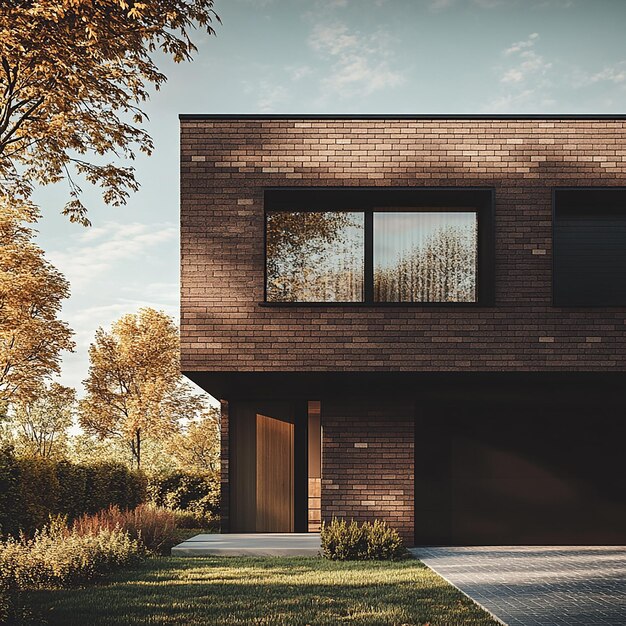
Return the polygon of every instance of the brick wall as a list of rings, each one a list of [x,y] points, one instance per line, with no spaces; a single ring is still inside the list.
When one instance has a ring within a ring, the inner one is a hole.
[[[551,304],[551,186],[617,186],[626,184],[626,122],[622,120],[486,120],[420,119],[410,120],[182,119],[182,151],[181,161],[182,365],[184,371],[357,370],[624,370],[626,309],[555,308]],[[492,186],[496,189],[495,306],[482,308],[262,307],[264,267],[263,232],[263,189],[272,186],[418,186]]]
[[[326,401],[322,403],[322,430],[323,434],[322,465],[322,516],[327,522],[334,516],[363,521],[383,519],[398,530],[405,539],[412,545],[414,529],[414,421],[412,407],[405,405],[394,406],[361,402],[341,403]]]

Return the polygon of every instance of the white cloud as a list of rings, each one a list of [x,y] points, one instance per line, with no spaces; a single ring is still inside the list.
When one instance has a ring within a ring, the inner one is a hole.
[[[537,76],[545,74],[552,66],[552,63],[546,61],[543,56],[534,51],[534,47],[539,38],[539,33],[532,33],[526,40],[520,41],[513,44],[503,51],[504,56],[513,60],[514,64],[512,67],[505,68],[501,76],[500,81],[504,83],[521,83],[526,81],[530,78],[536,80]]]
[[[557,83],[554,76],[553,64],[545,59],[536,49],[540,37],[538,33],[532,32],[526,39],[515,42],[501,51],[502,63],[494,68],[499,77],[499,82],[502,86],[491,98],[483,109],[491,112],[546,112],[553,109],[556,103],[553,93]]]
[[[288,99],[289,92],[284,86],[266,80],[262,80],[257,84],[258,96],[257,105],[260,112],[265,113],[269,113],[276,112],[277,107]]]
[[[291,79],[296,81],[311,75],[313,73],[313,69],[308,65],[302,65],[298,66],[288,66],[286,69],[289,74]]]
[[[534,9],[569,8],[573,6],[575,0],[430,0],[428,7],[429,10],[434,12],[446,10],[453,7],[458,8],[463,7],[470,8],[476,8],[486,10],[505,8],[512,8],[522,6],[528,9]]]
[[[526,110],[530,104],[531,107],[536,93],[534,89],[527,89],[517,93],[508,93],[497,97],[492,100],[486,105],[485,110],[495,113],[502,112],[506,112]]]
[[[599,71],[590,75],[588,78],[588,84],[593,84],[601,82],[609,82],[618,85],[624,84],[626,81],[626,61],[622,61],[610,66],[606,67]]]
[[[504,5],[511,4],[511,2],[506,0],[472,0],[473,4],[479,8],[488,9],[496,8]],[[513,4],[517,4],[514,1]]]
[[[322,53],[332,55],[338,55],[346,52],[355,51],[360,47],[360,42],[359,37],[355,34],[350,33],[348,28],[343,24],[338,23],[327,25],[317,24],[314,28],[309,40],[310,46],[315,50]]]
[[[316,3],[319,7],[324,8],[328,8],[332,9],[337,8],[344,8],[348,6],[348,0],[317,0]]]
[[[53,250],[48,253],[49,260],[62,270],[70,282],[72,289],[79,289],[98,281],[100,275],[107,272],[120,262],[142,263],[151,250],[178,237],[178,227],[173,223],[149,224],[135,223],[125,224],[114,222],[108,222],[100,226],[85,230],[78,238],[78,243],[65,250]]]
[[[346,25],[341,23],[319,24],[314,27],[309,39],[309,46],[322,57],[331,63],[331,71],[321,82],[324,93],[332,92],[340,97],[370,94],[381,89],[395,87],[406,81],[403,73],[391,67],[389,63],[390,51],[389,39],[383,32],[362,36],[359,32],[350,31]]]
[[[529,35],[528,39],[514,43],[508,48],[504,50],[504,55],[510,55],[532,47],[537,39],[539,38],[539,33],[533,33]]]
[[[75,331],[76,353],[63,355],[62,383],[75,387],[82,393],[81,381],[86,377],[88,370],[88,349],[98,327],[108,328],[112,322],[127,313],[135,312],[145,305],[161,310],[178,319],[179,286],[176,277],[178,273],[175,248],[179,229],[173,222],[141,223],[106,222],[75,234],[66,249],[51,249],[46,256],[70,281],[72,296],[64,304],[60,317]]]
[[[434,12],[446,10],[456,4],[456,0],[432,0],[429,5],[428,9]]]

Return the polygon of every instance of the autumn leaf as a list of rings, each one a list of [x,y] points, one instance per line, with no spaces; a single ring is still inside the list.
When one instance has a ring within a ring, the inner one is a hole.
[[[86,433],[104,438],[116,437],[125,440],[130,447],[137,466],[141,466],[141,446],[144,438],[169,438],[180,430],[182,420],[195,418],[206,406],[203,397],[196,395],[180,374],[179,333],[174,321],[164,313],[145,307],[137,314],[128,314],[113,324],[110,332],[99,328],[89,351],[90,364],[88,378],[84,381],[86,396],[79,404],[79,421]]]
[[[65,458],[68,442],[68,431],[72,424],[76,401],[76,395],[75,390],[54,382],[47,386],[41,385],[32,399],[16,401],[13,405],[11,420],[8,425],[12,432],[14,441],[19,452],[48,458]]]
[[[14,0],[0,3],[0,193],[27,200],[36,184],[44,185],[67,180],[70,198],[63,211],[73,221],[88,224],[86,209],[79,201],[81,178],[102,188],[104,202],[114,206],[123,205],[138,186],[134,169],[121,163],[134,159],[137,151],[148,154],[153,151],[153,142],[146,130],[137,125],[146,117],[140,105],[149,98],[150,85],[158,89],[167,79],[158,69],[153,58],[157,51],[170,55],[177,62],[190,61],[196,48],[190,38],[190,31],[198,26],[214,35],[212,23],[219,20],[213,9],[213,0],[147,0],[143,2],[115,0]]]
[[[37,219],[37,211],[31,203],[17,204],[5,196],[0,195],[0,401],[32,400],[41,388],[42,381],[59,372],[62,351],[73,351],[72,331],[66,323],[58,319],[63,300],[69,297],[69,285],[61,273],[46,260],[42,250],[32,242],[34,232],[30,224]]]

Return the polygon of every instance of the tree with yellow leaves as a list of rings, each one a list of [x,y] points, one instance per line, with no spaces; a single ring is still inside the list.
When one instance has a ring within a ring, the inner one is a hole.
[[[217,472],[220,464],[220,410],[214,407],[210,407],[195,419],[187,423],[182,432],[178,433],[167,442],[167,448],[178,467],[197,472]]]
[[[70,197],[64,209],[70,220],[88,224],[87,211],[80,198],[80,178],[102,187],[105,203],[117,206],[125,203],[130,192],[139,188],[133,169],[119,159],[134,160],[136,150],[150,155],[154,146],[149,135],[141,126],[145,116],[140,104],[148,99],[150,85],[158,89],[167,79],[157,68],[153,56],[158,52],[171,56],[176,62],[189,61],[196,48],[188,35],[198,25],[213,35],[212,21],[219,19],[213,10],[213,0],[13,0],[0,3],[0,192],[28,200],[34,185],[68,180]],[[108,154],[115,158],[112,162],[105,161]]]
[[[89,351],[90,364],[88,378],[84,381],[86,396],[79,404],[79,421],[85,433],[103,438],[117,437],[128,443],[137,467],[141,467],[141,446],[144,439],[167,439],[180,430],[183,419],[194,419],[205,407],[204,399],[193,391],[180,374],[179,333],[174,321],[164,313],[150,308],[143,308],[136,314],[127,314],[113,324],[110,333],[99,327]]]
[[[43,251],[32,242],[34,232],[31,225],[38,217],[30,205],[13,203],[5,196],[0,195],[0,403],[34,399],[43,381],[51,375],[60,371],[61,352],[73,350],[72,331],[65,322],[57,319],[63,300],[69,296],[69,283],[44,257]]]
[[[47,387],[42,385],[34,399],[19,401],[14,403],[9,427],[12,431],[13,439],[17,448],[21,452],[46,458],[63,458],[67,452],[68,436],[68,431],[72,424],[76,401],[76,394],[74,389],[53,382]]]

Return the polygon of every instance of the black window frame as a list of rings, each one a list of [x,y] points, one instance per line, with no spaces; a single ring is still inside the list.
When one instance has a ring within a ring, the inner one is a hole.
[[[258,305],[270,307],[356,307],[377,308],[400,307],[435,308],[472,308],[489,307],[495,304],[494,230],[495,226],[495,189],[491,187],[332,187],[298,188],[276,187],[265,189],[263,223],[263,301]],[[422,208],[428,212],[476,211],[477,228],[476,300],[471,302],[374,302],[374,276],[373,253],[374,244],[373,215],[380,212],[417,212]],[[360,302],[284,302],[267,300],[267,214],[276,211],[297,212],[346,211],[364,213],[364,300]]]
[[[589,206],[599,206],[598,213],[605,214],[618,211],[626,216],[626,186],[595,187],[591,186],[563,186],[552,188],[552,227],[551,231],[552,245],[552,261],[551,265],[552,275],[551,303],[553,307],[563,309],[621,309],[626,308],[626,301],[622,304],[592,303],[572,303],[559,299],[558,286],[558,260],[559,248],[557,234],[558,213],[571,214],[579,213],[590,217]]]

